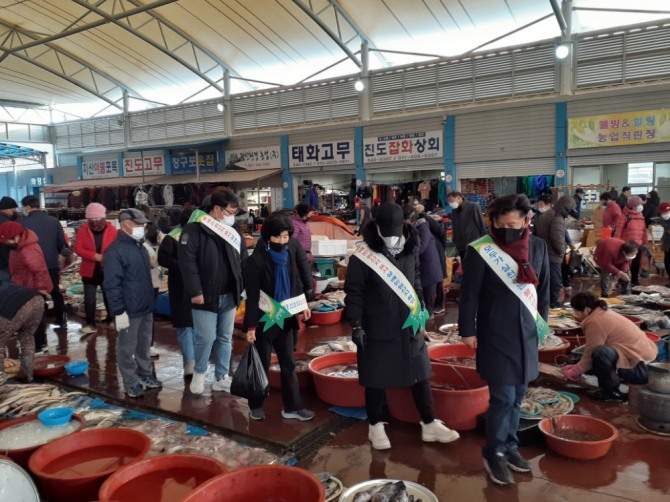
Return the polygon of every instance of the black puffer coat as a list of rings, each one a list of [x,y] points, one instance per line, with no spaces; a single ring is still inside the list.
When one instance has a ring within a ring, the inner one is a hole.
[[[367,335],[366,346],[364,351],[358,353],[358,367],[360,384],[366,387],[379,388],[408,387],[431,376],[431,368],[424,339],[420,334],[414,335],[411,328],[401,329],[409,314],[409,309],[404,303],[382,280],[375,272],[354,255],[349,262],[345,286],[347,315],[352,325],[361,324]],[[419,264],[419,242],[416,231],[412,226],[405,225],[404,233],[406,241],[403,251],[394,258],[386,250],[382,240],[378,235],[374,219],[363,228],[363,239],[372,251],[382,253],[391,260],[412,284],[423,304]]]

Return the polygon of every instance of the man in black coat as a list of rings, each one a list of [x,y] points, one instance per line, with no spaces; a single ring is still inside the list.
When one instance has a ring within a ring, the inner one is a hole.
[[[61,253],[67,246],[63,228],[58,219],[40,210],[40,203],[37,197],[30,195],[21,200],[25,217],[21,222],[23,226],[35,232],[39,239],[39,244],[42,250],[53,285],[53,290],[49,292],[54,304],[54,313],[58,324],[62,327],[66,327],[65,308],[64,298],[60,290],[60,270],[59,257]]]
[[[483,219],[481,208],[476,204],[465,200],[463,194],[457,191],[453,191],[448,194],[449,204],[452,210],[451,217],[452,222],[453,240],[461,259],[464,258],[468,244],[487,233]]]
[[[352,338],[358,348],[359,383],[365,387],[366,408],[370,424],[368,437],[375,449],[387,449],[392,446],[384,430],[385,388],[411,387],[417,409],[421,417],[422,441],[450,442],[459,438],[458,433],[447,428],[441,421],[434,418],[433,404],[429,380],[431,373],[431,368],[424,339],[410,328],[402,328],[411,310],[381,277],[356,254],[350,258],[345,284],[347,315],[353,329]],[[397,204],[383,203],[379,207],[373,220],[363,228],[364,243],[375,255],[386,258],[414,290],[419,302],[423,302],[419,265],[419,241],[415,229],[404,221],[402,208]]]
[[[487,208],[491,221],[491,244],[475,248],[483,239],[469,246],[464,263],[464,273],[459,304],[459,332],[464,343],[477,349],[477,371],[489,385],[490,401],[486,417],[486,445],[483,452],[485,466],[492,480],[500,485],[515,482],[509,469],[521,472],[530,472],[530,464],[519,454],[517,433],[520,415],[520,407],[529,383],[538,377],[538,324],[542,324],[536,314],[547,320],[549,304],[549,263],[545,241],[530,235],[528,216],[530,204],[525,195],[508,195],[494,200]],[[525,285],[528,292],[536,291],[536,307],[520,299],[515,292],[519,285]],[[511,268],[494,267],[502,256],[501,251],[505,253]]]
[[[628,186],[624,186],[620,195],[616,198],[616,202],[620,207],[622,210],[626,207],[628,199],[631,195],[631,188]]]
[[[442,279],[447,279],[446,254],[447,241],[444,229],[434,218],[426,213],[424,205],[420,204],[415,207],[418,218],[422,218],[426,220],[429,226],[430,231],[434,238],[434,242],[437,249],[442,271]],[[433,312],[435,314],[440,314],[444,312],[444,291],[443,280],[436,285],[436,299]]]

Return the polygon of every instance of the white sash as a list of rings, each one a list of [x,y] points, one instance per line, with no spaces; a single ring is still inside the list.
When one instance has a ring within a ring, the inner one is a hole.
[[[308,309],[308,304],[305,295],[301,293],[301,295],[278,302],[283,307],[292,315],[300,313]],[[272,298],[261,289],[259,300],[259,308],[264,312],[272,312]]]
[[[219,221],[201,210],[194,211],[189,220],[189,223],[194,222],[200,223],[214,232],[218,236],[225,240],[229,244],[233,247],[238,254],[241,252],[241,238],[238,232],[234,228]]]

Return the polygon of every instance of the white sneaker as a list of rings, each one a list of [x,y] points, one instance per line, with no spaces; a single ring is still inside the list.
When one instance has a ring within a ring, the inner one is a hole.
[[[160,356],[160,352],[152,346],[150,348],[150,357],[155,358],[153,357],[158,357]]]
[[[228,375],[226,375],[222,378],[213,383],[212,388],[213,391],[217,391],[230,392],[231,382],[232,384],[232,378]]]
[[[378,450],[391,449],[391,444],[389,439],[385,432],[384,426],[385,424],[384,422],[380,422],[374,425],[369,425],[369,431],[368,438],[371,442],[374,449]]]
[[[194,373],[195,363],[196,362],[192,361],[184,364],[184,376],[191,375]]]
[[[87,335],[92,334],[97,332],[97,329],[94,327],[90,325],[87,325],[78,330],[80,331],[79,332],[85,335]]]
[[[194,373],[190,386],[190,392],[198,395],[202,394],[204,391],[205,374],[199,373]]]
[[[448,443],[456,440],[460,437],[459,433],[446,427],[441,420],[436,419],[427,425],[421,422],[422,432],[422,440],[425,442],[433,442],[437,441],[443,443]]]

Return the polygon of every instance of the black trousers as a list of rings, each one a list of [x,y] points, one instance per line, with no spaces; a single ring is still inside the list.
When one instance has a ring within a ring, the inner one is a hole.
[[[598,384],[604,391],[618,391],[621,381],[632,384],[646,384],[648,381],[648,374],[647,367],[645,362],[640,362],[633,368],[628,369],[622,368],[617,369],[618,355],[614,349],[606,345],[596,346],[592,352],[592,368],[590,372],[598,378]]]
[[[422,422],[426,424],[430,423],[435,420],[431,389],[429,380],[424,380],[414,384],[411,389],[416,407],[421,417]],[[386,396],[385,389],[365,387],[365,393],[366,409],[370,425],[374,425],[385,420]]]
[[[670,252],[665,252],[664,255],[664,262],[666,274],[669,279],[670,277]]]
[[[263,326],[258,325],[255,344],[265,371],[267,375],[269,369],[272,350],[274,348],[280,368],[281,389],[284,411],[296,411],[304,408],[303,401],[300,394],[298,381],[295,369],[295,361],[293,357],[293,346],[294,340],[292,332],[293,327],[290,323],[281,330],[275,325],[266,332],[262,332]],[[249,409],[263,408],[264,398],[248,400]]]
[[[638,281],[640,269],[641,261],[641,252],[638,252],[635,258],[632,260],[630,269],[631,275],[631,283],[633,286],[638,285]]]
[[[426,287],[422,287],[425,307],[427,311],[431,314],[435,311],[437,293],[436,289],[436,285],[431,285]]]
[[[560,291],[561,291],[563,282],[561,268],[561,263],[550,263],[550,304],[553,308],[559,304]]]
[[[436,288],[435,310],[442,310],[444,307],[445,298],[444,295],[444,288],[442,280],[441,282],[437,283]]]
[[[59,282],[60,282],[60,268],[49,268],[48,271],[51,278],[53,284],[53,288],[50,292],[51,297],[54,303],[54,313],[59,320],[65,311],[65,307],[64,298],[60,290]]]
[[[109,309],[106,295],[102,286],[90,283],[84,283],[84,301],[86,324],[94,327],[96,323],[96,312],[97,302],[96,298],[98,286],[102,291],[103,299],[105,307],[107,313],[107,317],[111,317],[111,313]]]
[[[571,276],[570,269],[568,265],[564,259],[561,264],[562,282],[562,287],[567,288],[571,287]]]

